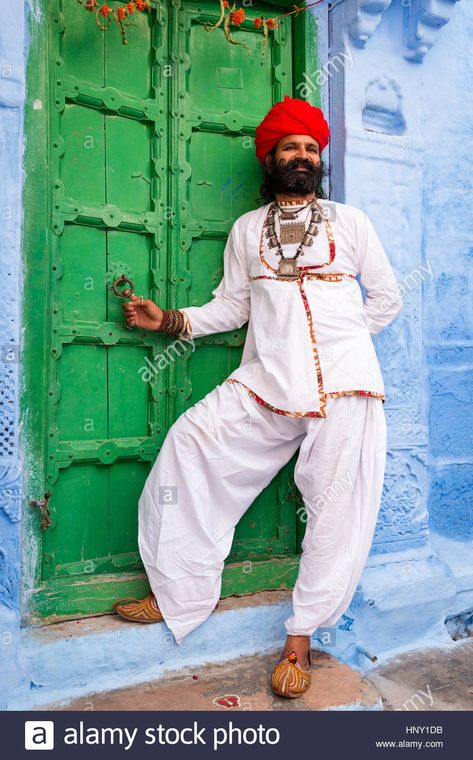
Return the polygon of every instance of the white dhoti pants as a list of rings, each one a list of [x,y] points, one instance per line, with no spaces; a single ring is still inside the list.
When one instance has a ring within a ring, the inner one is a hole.
[[[240,384],[223,382],[178,418],[168,433],[139,500],[139,549],[150,583],[165,621],[178,643],[210,615],[219,600],[224,562],[230,551],[236,525],[250,505],[300,447],[294,474],[296,484],[302,494],[307,514],[307,522],[297,580],[292,595],[293,613],[284,623],[288,634],[311,635],[316,628],[333,625],[347,608],[354,594],[370,549],[380,504],[386,461],[386,423],[381,399],[353,395],[328,399],[326,418],[292,417],[277,414],[255,401]]]

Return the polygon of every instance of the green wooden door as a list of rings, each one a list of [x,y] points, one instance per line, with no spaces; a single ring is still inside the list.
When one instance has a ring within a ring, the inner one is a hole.
[[[109,287],[122,273],[133,279],[137,293],[156,299],[165,309],[205,303],[222,277],[222,251],[232,223],[240,215],[257,205],[260,171],[254,156],[253,130],[274,101],[293,91],[295,72],[302,59],[294,54],[295,17],[284,19],[279,30],[271,35],[261,64],[262,34],[251,25],[254,16],[275,14],[263,3],[245,9],[250,22],[235,34],[249,49],[229,44],[221,29],[208,33],[203,24],[218,19],[218,2],[153,2],[151,14],[142,14],[128,33],[128,45],[123,47],[117,28],[101,33],[81,5],[70,0],[55,0],[49,4],[49,252],[49,280],[44,282],[43,300],[50,314],[44,389],[47,405],[44,424],[44,476],[49,495],[50,525],[42,530],[41,567],[36,590],[36,610],[46,618],[106,612],[117,597],[145,593],[148,589],[137,549],[137,502],[145,480],[166,433],[177,416],[225,379],[239,363],[246,329],[199,339],[177,354],[168,351],[171,338],[124,329],[120,300]],[[255,501],[238,526],[224,576],[223,595],[291,585],[296,574],[302,522],[296,518],[297,500],[290,463]]]

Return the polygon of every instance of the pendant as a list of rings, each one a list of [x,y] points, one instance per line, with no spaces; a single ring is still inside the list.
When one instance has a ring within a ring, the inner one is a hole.
[[[300,243],[303,239],[306,231],[304,222],[293,222],[295,223],[283,224],[280,225],[280,241],[282,245],[287,244]]]
[[[293,220],[297,219],[298,211],[289,211],[283,210],[279,207],[279,216],[280,220],[286,221],[287,220]]]
[[[298,279],[298,273],[297,260],[294,258],[290,259],[282,258],[279,264],[277,275],[282,278],[291,279]]]

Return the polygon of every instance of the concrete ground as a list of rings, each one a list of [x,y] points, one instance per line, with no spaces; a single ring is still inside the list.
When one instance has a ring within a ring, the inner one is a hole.
[[[373,669],[364,677],[357,671],[338,661],[325,652],[313,651],[312,686],[304,696],[295,700],[283,699],[274,695],[269,686],[272,669],[279,658],[277,653],[232,661],[221,665],[202,667],[197,673],[186,669],[177,675],[154,682],[81,698],[66,704],[51,705],[44,709],[71,710],[137,710],[175,711],[188,710],[212,710],[226,712],[237,710],[312,710],[316,711],[335,710],[436,711],[440,710],[473,711],[473,670],[472,666],[473,640],[452,642],[452,647],[412,651],[395,657]]]
[[[322,651],[313,651],[312,686],[306,694],[296,699],[286,699],[275,696],[270,687],[270,679],[273,667],[279,659],[278,652],[270,655],[247,657],[220,665],[202,667],[198,672],[184,671],[175,676],[150,683],[78,699],[65,705],[49,705],[47,709],[72,710],[148,710],[167,711],[194,710],[198,711],[213,710],[222,712],[236,710],[326,710],[347,708],[363,710],[382,709],[376,689],[356,671]]]
[[[276,697],[270,687],[270,676],[281,652],[278,634],[288,613],[291,592],[281,590],[221,599],[212,619],[212,626],[197,634],[191,647],[185,641],[178,650],[165,644],[163,624],[148,627],[125,623],[115,614],[60,622],[29,631],[29,660],[34,702],[25,709],[162,711],[185,710],[303,710],[473,711],[473,638],[465,638],[434,649],[414,650],[387,658],[383,656],[365,675],[327,653],[313,648],[312,686],[303,697],[293,700]],[[239,630],[243,641],[249,643],[251,653],[259,640],[265,640],[272,651],[261,655],[239,654],[239,647],[233,649],[232,659],[213,665],[190,664],[211,661],[220,641],[233,641],[229,633]],[[160,670],[164,663],[154,664],[150,652],[158,652],[161,646],[168,672]],[[114,690],[117,674],[122,684],[132,684]],[[104,661],[103,651],[110,652]],[[75,688],[77,696],[70,700]],[[62,688],[69,682],[70,689]]]
[[[439,648],[413,651],[395,657],[368,673],[369,681],[377,688],[382,700],[385,711],[395,710],[418,711],[473,711],[473,639],[465,639],[452,642],[452,646],[444,649]]]

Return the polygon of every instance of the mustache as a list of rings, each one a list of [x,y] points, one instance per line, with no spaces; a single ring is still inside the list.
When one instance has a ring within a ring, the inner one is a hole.
[[[287,172],[294,171],[298,168],[301,167],[306,169],[314,175],[317,171],[318,167],[309,159],[302,159],[296,158],[289,161],[285,164],[279,167]]]

